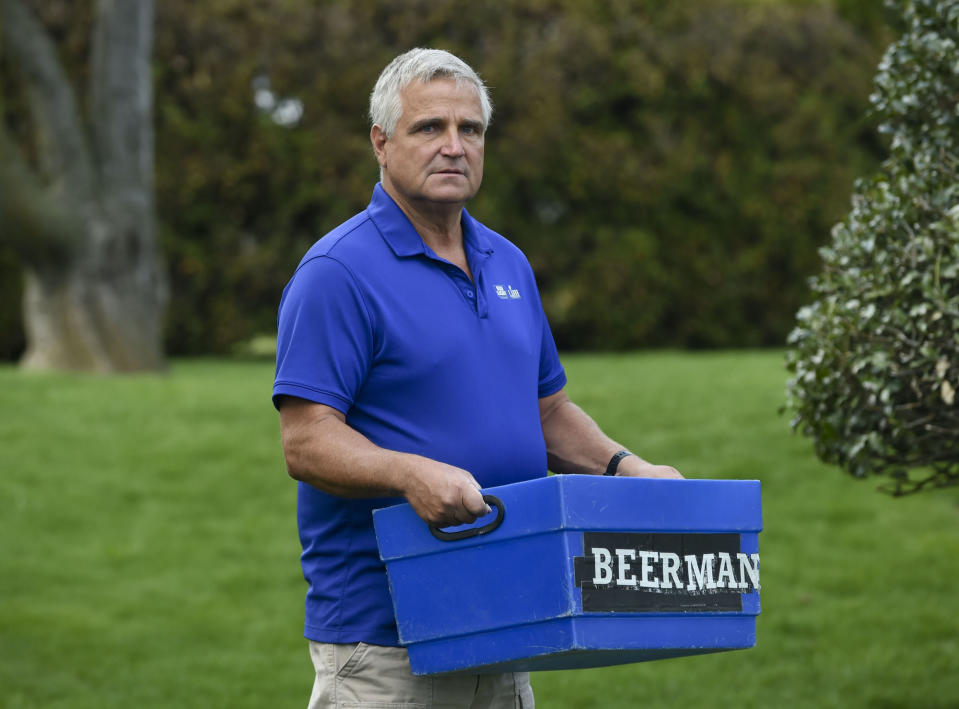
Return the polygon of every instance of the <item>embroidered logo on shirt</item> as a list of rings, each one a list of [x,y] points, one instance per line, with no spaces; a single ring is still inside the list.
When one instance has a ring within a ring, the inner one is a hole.
[[[494,287],[497,296],[502,299],[514,299],[512,300],[521,299],[521,293],[510,285],[505,286],[501,285],[495,285]]]

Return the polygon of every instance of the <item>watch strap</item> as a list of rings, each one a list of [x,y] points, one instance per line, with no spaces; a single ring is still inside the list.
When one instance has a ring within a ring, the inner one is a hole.
[[[614,476],[622,459],[633,454],[625,450],[620,450],[612,456],[607,466],[604,476]]]

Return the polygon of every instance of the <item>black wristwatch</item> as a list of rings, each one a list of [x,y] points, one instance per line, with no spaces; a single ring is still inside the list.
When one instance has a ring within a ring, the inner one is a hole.
[[[617,470],[620,462],[624,458],[633,454],[625,450],[620,450],[612,456],[605,471],[604,476],[615,476]]]

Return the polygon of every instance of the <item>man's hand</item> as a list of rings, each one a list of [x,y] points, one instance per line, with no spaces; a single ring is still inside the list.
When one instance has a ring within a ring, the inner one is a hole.
[[[622,459],[616,471],[616,476],[631,477],[661,478],[684,479],[683,475],[673,467],[665,465],[656,465],[643,460],[637,456],[633,455]]]
[[[404,477],[406,483],[401,492],[419,516],[427,523],[441,527],[471,523],[491,510],[482,497],[481,488],[469,472],[463,469],[426,458],[415,456],[409,462],[409,467]]]

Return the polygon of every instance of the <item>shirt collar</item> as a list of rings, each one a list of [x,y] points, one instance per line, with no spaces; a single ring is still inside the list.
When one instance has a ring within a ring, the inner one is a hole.
[[[376,183],[367,212],[387,243],[399,258],[427,253],[427,247],[420,236],[404,213],[384,189],[381,183]],[[492,246],[481,224],[471,217],[464,207],[461,219],[464,236],[464,242],[467,249],[486,254],[492,254]]]

